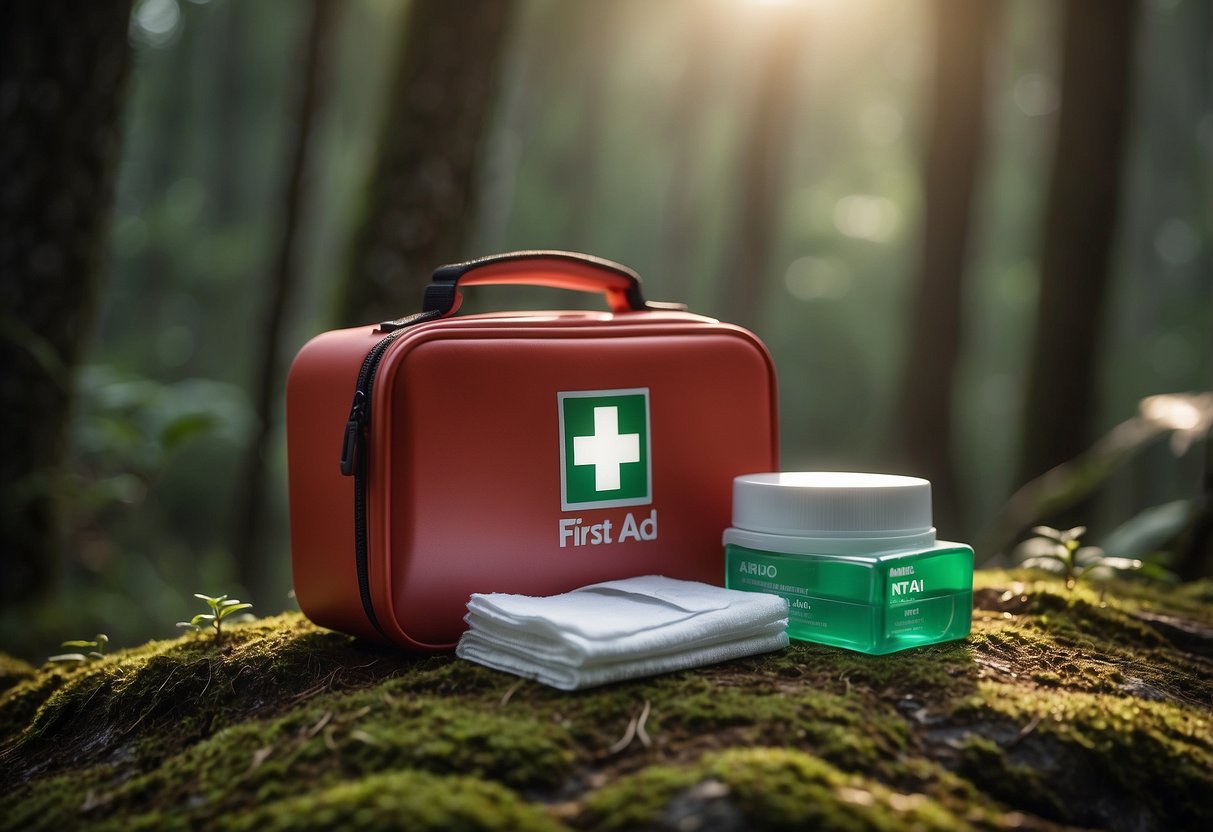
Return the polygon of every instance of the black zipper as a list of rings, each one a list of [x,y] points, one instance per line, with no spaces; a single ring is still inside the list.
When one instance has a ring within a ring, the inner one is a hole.
[[[371,348],[361,365],[348,419],[344,429],[340,465],[342,476],[354,476],[355,566],[362,605],[369,621],[382,636],[387,637],[379,623],[373,607],[369,586],[367,516],[367,473],[369,454],[366,448],[374,381],[378,367],[389,345],[411,325],[438,318],[439,312],[423,312],[392,323],[395,327]]]

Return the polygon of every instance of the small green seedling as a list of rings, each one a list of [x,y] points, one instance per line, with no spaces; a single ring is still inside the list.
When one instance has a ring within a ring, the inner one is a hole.
[[[49,657],[48,662],[83,662],[91,660],[99,660],[103,658],[109,641],[108,637],[104,632],[96,635],[94,640],[71,640],[62,642],[60,646],[88,649],[88,652],[81,652],[60,654]]]
[[[1036,536],[1031,542],[1030,555],[1020,564],[1027,568],[1038,568],[1060,574],[1065,578],[1067,588],[1073,588],[1079,578],[1100,572],[1140,570],[1143,562],[1136,559],[1108,556],[1098,547],[1081,545],[1080,537],[1086,532],[1086,526],[1079,526],[1064,531],[1045,526],[1037,526],[1032,531]]]
[[[236,599],[229,599],[226,594],[216,597],[196,593],[195,597],[207,603],[212,612],[196,614],[189,622],[177,622],[177,626],[199,632],[208,626],[214,629],[214,640],[217,645],[222,642],[222,621],[234,614],[252,607],[251,603],[243,603]]]

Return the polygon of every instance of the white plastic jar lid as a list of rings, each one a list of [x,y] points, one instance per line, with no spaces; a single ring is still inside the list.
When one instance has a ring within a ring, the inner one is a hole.
[[[882,474],[835,472],[786,472],[744,475],[734,478],[732,538],[749,538],[753,536],[779,535],[813,539],[851,539],[858,544],[861,539],[882,540],[899,546],[934,542],[930,482],[920,478]]]

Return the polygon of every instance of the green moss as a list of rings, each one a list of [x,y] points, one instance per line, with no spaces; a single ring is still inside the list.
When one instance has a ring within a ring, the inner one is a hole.
[[[807,644],[722,665],[574,693],[561,692],[445,656],[413,657],[317,629],[295,614],[234,628],[222,647],[196,636],[145,645],[76,667],[50,666],[26,674],[0,695],[0,816],[13,828],[201,828],[254,822],[271,829],[313,822],[311,813],[339,825],[380,827],[395,817],[446,828],[550,827],[563,820],[585,827],[883,828],[1048,827],[1051,823],[1149,829],[1194,827],[1207,820],[1213,764],[1213,667],[1150,620],[1164,614],[1197,633],[1212,616],[1202,588],[1163,592],[1136,584],[1074,588],[1027,573],[978,574],[973,634],[965,641],[877,657]],[[631,726],[632,743],[616,744]]]
[[[105,782],[114,775],[110,767],[94,767],[90,769],[40,778],[25,786],[12,787],[0,797],[0,827],[13,830],[69,829],[78,826],[82,817],[87,816],[81,809],[90,804],[90,795],[95,795],[97,785]]]
[[[0,695],[0,756],[37,759],[39,763],[82,765],[104,758],[110,737],[134,743],[144,736],[156,737],[153,746],[164,757],[230,723],[283,710],[323,692],[365,686],[416,662],[394,651],[360,644],[347,636],[320,630],[295,613],[232,628],[220,648],[207,636],[189,636],[117,652],[100,661],[47,669]]]
[[[576,755],[565,729],[541,717],[456,705],[441,698],[395,699],[387,686],[381,691],[326,695],[289,716],[264,722],[254,721],[228,728],[169,759],[154,770],[118,781],[108,767],[94,767],[84,778],[68,776],[37,781],[16,801],[27,824],[50,818],[73,793],[78,807],[88,788],[95,792],[93,819],[134,814],[152,808],[204,819],[217,817],[254,804],[289,798],[302,782],[323,788],[352,777],[364,777],[398,769],[468,775],[517,787],[556,787],[565,779]]]
[[[48,665],[34,675],[18,680],[8,689],[0,693],[0,748],[10,743],[23,734],[42,705],[57,688],[64,683],[66,674],[70,672],[70,668]]]
[[[202,826],[260,832],[321,829],[364,830],[558,830],[564,828],[542,808],[526,804],[516,793],[497,784],[463,776],[441,776],[418,771],[405,770],[379,773],[351,780],[319,785],[303,779],[290,782],[281,794],[246,805],[217,808],[204,815],[189,806],[167,806],[147,804],[102,817],[97,816],[106,803],[93,792],[76,794],[69,811],[59,810],[48,816],[22,812],[5,816],[5,828],[40,829],[75,828],[85,819],[91,829],[122,831],[192,829]]]
[[[894,792],[866,778],[844,774],[826,763],[807,755],[784,749],[743,749],[724,753],[712,761],[712,770],[734,791],[745,816],[768,828],[786,828],[791,825],[815,828],[850,829],[956,829],[967,825],[945,808],[922,794],[905,795]]]
[[[27,662],[0,652],[0,692],[5,691],[20,682],[32,676],[35,672],[35,668]]]
[[[1158,601],[1157,590],[1129,583],[1124,591],[1134,593],[1121,598],[1081,585],[1069,591],[1058,581],[1018,581],[1014,572],[1003,585],[983,586],[977,591],[974,633],[971,639],[988,674],[1010,681],[1026,676],[1044,685],[1096,693],[1115,693],[1181,702],[1213,702],[1213,674],[1204,662],[1170,641],[1138,617],[1146,600]],[[979,583],[986,583],[991,576],[979,574]]]
[[[440,777],[418,772],[391,772],[333,786],[313,794],[300,794],[230,817],[230,828],[236,832],[290,832],[315,829],[370,830],[556,830],[563,828],[540,808],[526,804],[514,793],[500,786],[468,777]]]
[[[979,593],[983,590],[1012,590],[1014,595],[1025,595],[1031,598],[1048,595],[1080,602],[1092,607],[1104,607],[1130,614],[1142,610],[1166,611],[1208,624],[1213,624],[1213,579],[1206,579],[1176,586],[1141,579],[1121,578],[1096,582],[1080,581],[1072,588],[1066,588],[1063,582],[1047,573],[1031,570],[979,570],[974,573],[974,589]]]
[[[1067,816],[1064,801],[1042,781],[1046,776],[1041,770],[1025,764],[1014,762],[997,743],[977,735],[968,735],[961,740],[959,747],[958,772],[971,781],[982,785],[990,796],[1007,804],[1021,807],[1043,817],[1062,818]]]
[[[800,683],[756,691],[753,687],[713,685],[686,680],[681,696],[672,697],[658,708],[653,719],[655,729],[693,737],[717,734],[729,728],[733,744],[785,744],[810,751],[849,771],[867,770],[898,760],[910,741],[910,731],[905,721],[889,704],[869,700],[858,692],[844,693],[823,692]]]
[[[517,709],[510,711],[492,707],[476,708],[438,698],[393,701],[386,713],[367,718],[349,736],[363,747],[359,749],[360,764],[371,769],[404,766],[422,768],[430,771],[473,774],[518,787],[559,786],[577,757],[567,728],[555,722],[549,714]]]
[[[698,766],[650,765],[639,772],[595,791],[588,796],[577,820],[579,826],[606,829],[631,829],[655,826],[674,795],[708,779],[708,775]]]
[[[1207,621],[1212,620],[1211,609],[1213,609],[1213,578],[1206,578],[1171,588],[1164,594],[1160,593],[1154,600],[1161,608],[1170,610]]]
[[[588,798],[578,824],[592,828],[623,829],[652,826],[661,823],[677,828],[678,819],[688,823],[686,828],[711,828],[699,821],[730,816],[744,818],[745,828],[762,829],[814,828],[837,830],[963,829],[984,821],[996,826],[997,811],[975,811],[970,817],[961,817],[925,795],[897,793],[867,778],[843,773],[823,760],[801,752],[777,748],[738,749],[707,755],[688,767],[653,766],[604,788]]]
[[[966,642],[953,642],[880,656],[871,656],[837,648],[799,643],[801,668],[820,686],[841,686],[848,690],[865,688],[879,694],[895,688],[904,695],[936,698],[971,690],[969,676],[973,667],[973,661]]]
[[[1092,595],[1088,592],[1080,590],[1072,592],[1041,591],[1032,596],[1030,612],[1040,618],[1041,623],[1051,631],[1055,638],[1067,640],[1075,644],[1108,646],[1158,647],[1168,645],[1166,639],[1148,625],[1132,617],[1124,608]]]
[[[1016,796],[1020,804],[1056,820],[1084,825],[1117,825],[1130,812],[1162,823],[1165,829],[1213,822],[1213,807],[1207,799],[1213,788],[1213,723],[1206,704],[1203,709],[1171,703],[1072,691],[1062,692],[986,682],[978,694],[961,703],[952,716],[955,721],[972,725],[973,732],[996,736],[1004,759],[999,766],[987,764],[996,746],[969,740],[967,762],[972,762],[974,748],[981,752],[983,765],[968,765],[964,771],[979,787]],[[1005,778],[1016,772],[1018,788],[1007,790]],[[1038,772],[1036,778],[1021,777],[1023,766],[1030,766]]]

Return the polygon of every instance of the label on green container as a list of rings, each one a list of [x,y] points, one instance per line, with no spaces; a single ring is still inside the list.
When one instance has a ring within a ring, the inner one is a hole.
[[[726,584],[729,588],[778,594],[789,603],[789,635],[794,638],[846,647],[868,653],[886,653],[917,645],[960,638],[968,634],[971,620],[972,552],[966,547],[953,545],[866,559],[813,555],[787,555],[728,545],[726,549]]]

